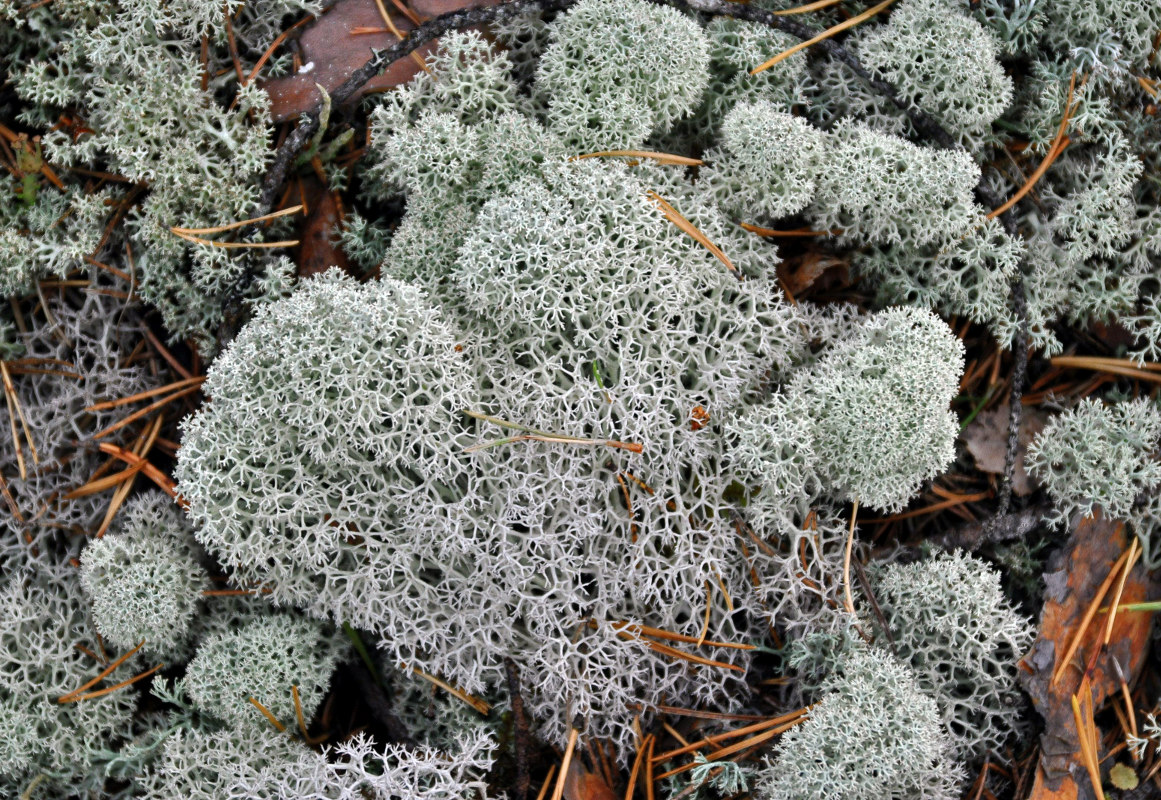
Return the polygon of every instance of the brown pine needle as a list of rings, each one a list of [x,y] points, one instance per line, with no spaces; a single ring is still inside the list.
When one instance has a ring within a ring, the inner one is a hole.
[[[484,700],[471,695],[416,667],[411,667],[412,672],[451,694],[474,709],[483,716],[487,716],[490,710],[490,704]]]
[[[795,720],[807,713],[809,706],[792,712],[768,719],[734,730],[706,737],[699,741],[654,757],[653,761],[657,764],[713,744],[753,733],[760,732],[769,728],[778,726],[790,721]]]
[[[118,446],[103,441],[98,447],[101,451],[120,459],[126,463],[132,465],[142,464],[141,471],[171,497],[177,499],[175,482],[166,475],[158,468],[144,459]]]
[[[704,644],[708,631],[711,613],[711,588],[709,580],[704,580],[706,597],[705,610],[702,629],[695,645],[699,647]]]
[[[922,508],[893,515],[872,521],[871,524],[884,524],[933,513],[971,502],[975,502],[989,497],[993,493],[989,490],[968,495],[958,495],[951,497],[944,501]]]
[[[200,382],[173,393],[135,412],[95,434],[92,438],[99,439],[163,407],[172,401],[191,394],[200,390]]]
[[[1050,359],[1050,365],[1060,367],[1070,367],[1120,375],[1152,383],[1161,383],[1161,374],[1153,371],[1157,365],[1151,365],[1151,368],[1141,368],[1131,365],[1131,361],[1118,359],[1101,359],[1093,357],[1069,356],[1060,356]]]
[[[1067,146],[1071,140],[1065,135],[1075,107],[1072,102],[1076,83],[1076,75],[1074,70],[1071,76],[1064,112],[1056,135],[1045,157],[1037,168],[1018,191],[1006,202],[986,215],[986,219],[992,219],[1006,212],[1028,193]]]
[[[1138,538],[1133,536],[1130,546],[1128,559],[1121,572],[1107,618],[1102,643],[1105,647],[1111,642],[1112,630],[1116,619],[1127,578],[1141,553]]]
[[[659,704],[654,708],[657,712],[671,715],[701,719],[732,721],[763,720],[767,718],[760,715],[733,714],[683,708]],[[634,709],[641,710],[640,705],[633,705]]]
[[[1085,697],[1085,702],[1083,708],[1076,695],[1071,696],[1071,703],[1084,765],[1088,773],[1098,800],[1104,800],[1105,796],[1103,792],[1099,763],[1097,756],[1098,746],[1091,702],[1091,695],[1087,681],[1082,683],[1081,689]]]
[[[677,155],[652,151],[636,150],[611,150],[607,151],[600,151],[571,156],[568,160],[573,161],[597,157],[625,157],[653,159],[662,164],[668,165],[699,166],[704,164],[703,160]]]
[[[630,641],[635,640],[643,642],[650,649],[657,653],[681,660],[686,660],[706,666],[711,666],[744,673],[744,669],[736,665],[716,661],[682,651],[675,648],[634,635],[625,630],[618,630],[617,635],[622,638]]]
[[[203,228],[188,228],[171,226],[170,231],[180,236],[192,236],[204,234],[210,234],[223,232],[297,213],[303,209],[303,205],[297,205],[254,218],[218,226]]]
[[[273,590],[269,587],[263,587],[260,589],[236,589],[204,590],[202,596],[245,596],[257,594],[270,594]]]
[[[843,232],[839,229],[835,229],[824,231],[819,231],[807,229],[783,230],[779,230],[767,228],[747,223],[739,223],[742,228],[761,237],[807,237],[833,235],[838,235]]]
[[[1058,356],[1050,359],[1050,364],[1054,366],[1087,368],[1094,369],[1111,366],[1130,367],[1135,369],[1161,373],[1161,363],[1144,361],[1138,362],[1130,359],[1090,356]]]
[[[141,471],[141,466],[133,466],[114,474],[91,481],[65,494],[62,499],[70,500],[107,490],[121,483]]]
[[[377,8],[388,30],[395,36],[397,40],[402,41],[405,37],[391,18],[381,0],[374,0]],[[426,64],[422,56],[416,51],[411,51],[410,56],[420,69],[430,74],[430,70]]]
[[[844,553],[843,577],[844,607],[849,614],[855,614],[851,589],[850,570],[859,501],[856,497],[853,502],[850,525]]]
[[[1090,623],[1098,610],[1103,599],[1123,566],[1127,562],[1130,555],[1130,550],[1126,550],[1118,559],[1101,585],[1082,618],[1062,659],[1058,662],[1051,681],[1052,686],[1058,683],[1064,672],[1070,664],[1078,649]]]
[[[143,334],[149,343],[166,361],[179,374],[184,378],[188,379],[194,376],[189,369],[182,365],[148,327],[143,328]]]
[[[841,0],[816,0],[818,1],[804,5],[785,10],[772,12],[775,16],[794,15],[807,13],[826,8],[843,1]]]
[[[194,376],[159,387],[141,392],[127,397],[101,402],[83,409],[88,412],[102,411],[133,403],[145,399],[193,385],[199,385],[206,380],[206,376]]]
[[[308,15],[291,26],[281,33],[270,45],[255,64],[252,70],[241,83],[243,87],[252,82],[266,63],[277,49],[288,37],[294,30],[315,19],[314,15]],[[237,104],[236,98],[231,105],[231,109]]]
[[[150,669],[115,685],[96,691],[87,693],[75,698],[71,698],[68,702],[73,702],[82,701],[95,698],[106,695],[135,683],[153,674],[164,667],[164,663],[160,663]]]
[[[551,764],[548,772],[540,790],[537,796],[537,800],[543,800],[551,783],[556,770],[556,764]]]
[[[241,249],[250,248],[263,249],[287,247],[293,247],[299,244],[299,240],[286,240],[270,242],[220,242],[177,232],[170,229],[180,238],[191,243],[224,249]]]
[[[654,191],[650,190],[647,194],[657,205],[667,219],[700,244],[726,266],[735,276],[740,276],[739,272],[722,250],[712,243],[707,236],[684,217],[670,204]]]
[[[632,800],[641,766],[645,759],[646,754],[651,746],[654,735],[649,733],[640,745],[630,773],[624,800]]]
[[[552,796],[552,800],[562,800],[566,778],[576,746],[579,732],[576,728],[570,728],[569,735],[560,770]]]
[[[895,0],[882,0],[884,1],[866,11],[828,29],[808,40],[800,43],[777,55],[750,71],[750,75],[755,75],[768,69],[785,59],[806,48],[831,37],[868,19],[890,6]]]
[[[793,720],[729,746],[705,755],[705,762],[720,760],[725,757],[763,743],[799,724],[806,719],[806,715],[801,715]],[[658,781],[687,771],[703,763],[696,760],[657,776]]]
[[[304,740],[309,744],[316,744],[326,737],[325,736],[319,739],[313,739],[309,736],[304,716],[299,690],[297,685],[291,685],[291,691],[295,707],[296,717],[299,729]]]
[[[599,445],[628,450],[635,453],[640,453],[644,451],[643,445],[636,443],[626,443],[613,440],[592,439],[562,435],[536,429],[471,410],[466,408],[463,413],[473,418],[493,423],[499,426],[521,431],[524,435],[503,438],[482,443],[465,448],[464,452],[474,452],[505,444],[521,441],[535,441],[593,446]]]
[[[139,644],[127,652],[111,663],[95,677],[77,689],[58,698],[57,702],[63,704],[71,701],[77,696],[82,694],[105,678],[133,655],[146,643],[143,639]]]
[[[658,638],[685,643],[698,643],[697,638],[635,623],[620,621],[610,623],[616,630],[642,634]],[[705,646],[742,650],[751,650],[756,649],[755,645],[736,643],[709,641],[704,641]],[[597,622],[593,621],[591,625],[595,628]]]
[[[3,387],[8,408],[10,425],[13,444],[17,457],[19,472],[21,479],[26,479],[27,475],[23,454],[23,449],[16,423],[18,417],[35,463],[39,464],[38,458],[24,413],[13,385],[5,362],[0,361],[0,374],[3,380]]]
[[[96,538],[102,538],[111,524],[117,512],[127,497],[132,488],[136,478],[136,471],[122,483],[114,494],[101,525],[95,534]],[[151,449],[160,431],[162,421],[161,417],[156,417],[143,436],[139,437],[133,449],[133,453],[143,460],[139,464],[135,464],[130,468],[135,468],[140,472],[148,462],[144,460]]]
[[[284,733],[286,728],[266,707],[255,698],[251,696],[247,699],[280,733]]]
[[[656,742],[656,738],[650,738],[648,752],[645,765],[646,773],[646,788],[647,800],[654,800],[654,787],[655,781],[652,758],[654,751]]]

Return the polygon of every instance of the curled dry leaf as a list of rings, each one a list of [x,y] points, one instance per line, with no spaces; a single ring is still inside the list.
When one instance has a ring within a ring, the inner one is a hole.
[[[1088,783],[1072,707],[1072,697],[1078,690],[1087,664],[1094,663],[1090,678],[1093,708],[1098,710],[1121,690],[1114,660],[1118,662],[1130,686],[1140,673],[1148,648],[1152,619],[1149,613],[1124,612],[1117,615],[1107,651],[1099,652],[1105,629],[1105,615],[1097,613],[1087,627],[1078,650],[1056,684],[1052,676],[1071,645],[1082,622],[1114,565],[1130,545],[1130,535],[1121,522],[1103,518],[1098,511],[1094,518],[1082,519],[1075,525],[1067,545],[1051,559],[1045,577],[1046,588],[1039,635],[1028,654],[1021,660],[1021,683],[1046,723],[1041,740],[1041,755],[1030,800],[1076,800],[1079,792],[1077,780]],[[1159,593],[1158,579],[1138,563],[1125,581],[1121,604],[1153,600]],[[1116,589],[1115,581],[1099,605],[1108,605]]]
[[[1004,474],[1009,413],[1009,405],[1005,403],[993,409],[981,412],[961,434],[965,444],[980,470],[995,474]],[[1027,496],[1038,487],[1039,483],[1026,472],[1024,465],[1028,445],[1043,428],[1048,417],[1038,408],[1026,406],[1023,410],[1019,428],[1017,449],[1011,487],[1017,496]]]

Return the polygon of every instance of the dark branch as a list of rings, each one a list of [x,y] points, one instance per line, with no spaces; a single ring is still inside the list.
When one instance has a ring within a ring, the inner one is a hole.
[[[511,658],[505,657],[504,662],[512,712],[514,735],[513,739],[514,749],[515,773],[514,800],[527,800],[531,784],[529,769],[529,754],[532,745],[528,719],[524,709],[524,704],[520,686],[518,668]]]

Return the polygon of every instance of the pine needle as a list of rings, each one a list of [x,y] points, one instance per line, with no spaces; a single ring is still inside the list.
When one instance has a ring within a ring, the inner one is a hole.
[[[884,1],[866,11],[832,27],[812,38],[802,42],[777,55],[750,71],[751,75],[759,74],[798,52],[831,37],[868,19],[890,6],[896,0],[882,0]]]
[[[536,429],[471,410],[466,410],[462,412],[473,418],[492,423],[504,427],[524,432],[522,435],[493,440],[464,448],[465,453],[475,452],[501,445],[523,441],[533,441],[570,444],[588,446],[599,445],[628,450],[635,453],[640,453],[644,451],[643,445],[636,443],[628,443],[612,440],[591,439],[557,434]]]
[[[1070,664],[1079,647],[1088,627],[1099,608],[1100,604],[1119,572],[1130,556],[1130,550],[1126,550],[1114,564],[1106,578],[1102,583],[1081,620],[1063,657],[1059,660],[1052,676],[1051,685],[1058,683],[1064,672]]]
[[[552,796],[552,800],[562,800],[564,789],[566,779],[579,735],[579,731],[575,728],[570,728],[567,744],[555,787]]]
[[[707,236],[684,217],[670,204],[654,191],[650,190],[646,193],[658,206],[664,216],[681,230],[700,244],[726,266],[735,276],[740,277],[740,273],[723,251],[711,242]]]
[[[286,728],[266,707],[252,696],[247,699],[280,733],[284,733]]]
[[[85,408],[85,412],[93,412],[107,410],[135,402],[196,384],[199,385],[206,380],[206,376],[195,376],[141,392],[119,399],[101,402]]]
[[[138,651],[146,643],[143,639],[139,644],[127,652],[111,663],[95,677],[77,689],[58,698],[57,702],[62,704],[73,701],[77,696],[82,694],[105,678]]]
[[[171,226],[170,231],[179,236],[194,236],[202,234],[210,234],[228,231],[269,220],[297,213],[303,209],[302,204],[291,207],[250,219],[217,226],[202,228],[188,228]]]
[[[1056,135],[1045,158],[1020,189],[1006,202],[986,215],[986,219],[992,219],[1004,213],[1012,207],[1029,192],[1068,145],[1070,141],[1065,133],[1075,107],[1072,102],[1076,81],[1076,75],[1075,70],[1071,75],[1064,113]]]
[[[575,161],[598,157],[626,157],[651,159],[665,165],[700,166],[704,164],[703,160],[672,154],[641,150],[611,150],[607,151],[600,151],[571,156],[568,160]]]
[[[424,671],[416,667],[410,667],[412,672],[451,694],[474,709],[483,716],[487,716],[490,710],[490,704],[483,700],[467,693]]]
[[[844,553],[843,578],[844,600],[844,607],[851,615],[855,614],[851,589],[850,570],[859,501],[856,497],[853,502],[850,525]]]
[[[164,663],[159,663],[153,667],[131,678],[109,687],[97,691],[91,692],[72,698],[66,702],[73,702],[82,701],[95,698],[106,695],[138,682],[151,675],[164,667]]]

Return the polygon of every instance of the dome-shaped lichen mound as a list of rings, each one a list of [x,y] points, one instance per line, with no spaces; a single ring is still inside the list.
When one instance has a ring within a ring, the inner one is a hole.
[[[580,151],[614,149],[639,146],[651,133],[663,132],[694,109],[709,81],[709,41],[696,21],[675,10],[634,0],[583,0],[553,23],[550,43],[543,56],[537,76],[537,88],[548,99],[549,126]]]
[[[144,641],[144,651],[167,657],[183,654],[202,593],[208,583],[208,575],[200,560],[200,549],[193,538],[191,529],[174,501],[160,492],[154,492],[128,503],[119,517],[115,532],[89,543],[81,557],[81,580],[92,602],[93,619],[104,640],[118,648],[129,649]]]
[[[964,760],[982,757],[986,751],[998,752],[1019,728],[1023,705],[1016,683],[1017,661],[1031,644],[1034,633],[1032,622],[1017,612],[1001,591],[1000,574],[982,560],[957,552],[910,564],[892,564],[871,571],[871,581],[879,607],[891,631],[895,655],[913,667],[919,686],[936,700],[944,724],[953,741],[957,757]]]
[[[294,605],[387,636],[401,659],[445,674],[458,656],[471,664],[477,660],[462,630],[471,630],[485,641],[492,630],[504,639],[505,615],[490,604],[498,570],[488,563],[468,509],[475,499],[465,454],[463,411],[473,406],[475,380],[459,350],[457,332],[418,288],[390,279],[361,285],[335,270],[303,284],[292,297],[262,308],[211,368],[205,388],[213,401],[185,423],[176,476],[203,545],[229,568],[240,585],[262,584],[276,603]]]
[[[200,644],[197,653],[189,663],[184,681],[190,697],[200,710],[234,726],[268,730],[270,724],[249,698],[254,698],[286,726],[291,725],[297,714],[291,686],[297,686],[303,717],[308,723],[324,697],[341,650],[335,639],[326,636],[320,623],[284,614],[274,614],[253,621],[235,631],[224,631],[211,635]]]
[[[843,656],[834,672],[822,684],[820,701],[810,709],[806,720],[786,734],[776,748],[774,759],[762,775],[755,796],[767,800],[949,800],[961,796],[957,789],[963,778],[962,769],[953,761],[951,745],[941,724],[935,702],[921,691],[911,670],[886,652],[857,646]]]
[[[767,101],[738,103],[725,117],[722,123],[720,148],[706,155],[711,165],[702,170],[702,180],[710,189],[721,208],[747,221],[774,220],[802,211],[814,197],[817,173],[824,163],[825,135],[804,120]]]
[[[943,321],[927,310],[897,306],[869,317],[826,354],[811,373],[805,393],[815,428],[813,447],[825,483],[834,494],[883,511],[896,511],[908,502],[923,481],[935,477],[953,460],[958,424],[948,407],[957,391],[964,364],[964,346]]]

